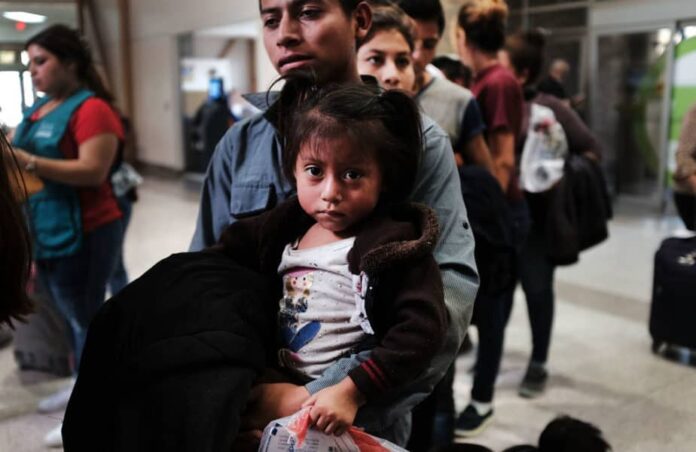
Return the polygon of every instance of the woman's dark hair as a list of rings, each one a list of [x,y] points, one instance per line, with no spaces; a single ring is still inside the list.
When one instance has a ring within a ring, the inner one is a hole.
[[[28,40],[25,46],[25,50],[31,45],[37,45],[45,49],[54,55],[63,63],[74,63],[76,68],[76,74],[79,80],[98,97],[109,103],[113,103],[114,97],[105,86],[93,62],[89,47],[78,31],[57,23],[40,32]]]
[[[395,30],[403,36],[412,52],[414,48],[414,41],[413,37],[412,22],[408,15],[400,8],[394,4],[388,3],[370,3],[372,10],[372,24],[367,34],[359,43],[358,48],[372,40],[378,32]]]
[[[31,245],[24,217],[20,208],[17,197],[17,190],[22,190],[24,186],[18,171],[18,166],[4,133],[0,130],[0,213],[0,268],[0,292],[2,296],[0,300],[0,326],[4,323],[11,324],[13,318],[19,320],[33,311],[32,304],[26,293],[26,285],[30,274],[31,258]]]
[[[505,41],[506,25],[508,10],[506,3],[502,0],[468,0],[460,9],[458,17],[458,25],[466,34],[466,39],[467,43],[487,53],[495,53],[503,47]]]
[[[276,105],[279,130],[283,144],[283,169],[287,178],[294,181],[295,165],[301,148],[308,144],[323,153],[324,140],[347,137],[354,145],[355,152],[373,156],[377,160],[383,179],[383,193],[380,201],[397,202],[405,200],[413,189],[422,147],[422,135],[420,114],[415,103],[408,95],[397,90],[382,91],[378,86],[362,83],[336,84],[317,86],[313,77],[299,73],[287,78]]]
[[[541,73],[544,61],[545,38],[542,32],[538,30],[529,30],[515,33],[507,37],[505,45],[505,49],[515,72],[520,75],[526,75],[525,87],[526,86],[535,84]]]

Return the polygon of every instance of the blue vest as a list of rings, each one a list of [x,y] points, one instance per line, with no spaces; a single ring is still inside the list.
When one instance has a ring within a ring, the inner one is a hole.
[[[81,249],[83,237],[80,202],[77,191],[74,187],[53,181],[44,179],[45,189],[29,197],[27,206],[34,243],[34,259],[58,258],[74,255]],[[94,95],[90,90],[82,89],[63,102],[57,107],[38,120],[34,121],[30,119],[32,114],[51,99],[45,98],[38,101],[24,114],[24,118],[16,130],[12,145],[38,156],[53,159],[65,159],[59,148],[59,144],[66,132],[72,115],[83,102]]]

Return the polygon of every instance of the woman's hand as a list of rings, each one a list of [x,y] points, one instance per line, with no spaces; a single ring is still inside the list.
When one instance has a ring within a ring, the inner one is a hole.
[[[304,386],[300,386],[288,383],[270,383],[256,385],[251,389],[248,407],[243,417],[243,430],[249,430],[258,429],[263,430],[268,423],[276,419],[289,416],[300,410],[304,402],[311,396]]]
[[[324,389],[318,392],[305,401],[302,407],[306,407],[311,406],[310,413],[310,417],[313,424],[317,429],[327,434],[332,434],[339,436],[346,432],[352,425],[354,421],[359,407],[365,403],[363,396],[355,385],[352,379],[346,377],[339,383]]]
[[[20,169],[24,169],[30,161],[32,158],[32,154],[28,153],[28,152],[18,148],[13,148],[14,154],[16,158],[18,165]]]
[[[107,179],[112,165],[116,156],[118,145],[118,138],[112,134],[102,134],[91,138],[80,145],[78,151],[78,159],[58,159],[35,156],[21,149],[14,149],[20,168],[24,169],[31,160],[35,162],[35,174],[40,177],[62,183],[67,185],[78,186],[97,187]]]

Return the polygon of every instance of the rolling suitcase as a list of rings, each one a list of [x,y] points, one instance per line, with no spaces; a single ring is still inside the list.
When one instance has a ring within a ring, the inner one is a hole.
[[[658,352],[668,347],[689,348],[693,357],[696,352],[696,237],[689,238],[669,238],[663,241],[655,255],[654,266],[654,278],[649,328],[653,341],[653,351]]]

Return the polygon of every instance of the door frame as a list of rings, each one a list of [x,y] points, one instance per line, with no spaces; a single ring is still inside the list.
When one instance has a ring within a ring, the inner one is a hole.
[[[649,196],[642,196],[617,193],[617,197],[624,201],[664,212],[667,200],[666,195],[665,176],[668,162],[669,142],[669,127],[671,108],[671,97],[673,81],[674,59],[674,53],[675,47],[673,38],[677,29],[677,20],[660,20],[658,21],[608,25],[590,27],[589,62],[590,83],[588,87],[591,109],[588,116],[591,125],[596,123],[595,110],[599,102],[598,94],[599,74],[598,48],[600,39],[607,36],[654,32],[661,29],[669,29],[672,35],[665,51],[666,62],[664,92],[660,117],[660,128],[658,154],[659,165],[657,179],[657,191]]]

